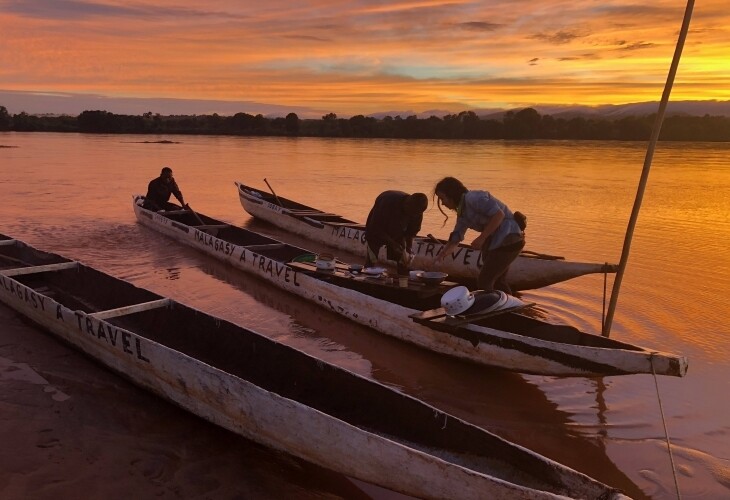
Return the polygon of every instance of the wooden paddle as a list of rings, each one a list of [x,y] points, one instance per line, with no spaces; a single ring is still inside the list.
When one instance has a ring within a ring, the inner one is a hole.
[[[264,181],[267,185],[271,191],[278,205],[284,208],[284,206],[280,199],[278,197],[269,183],[265,177],[264,180]]]
[[[204,221],[200,218],[198,214],[188,205],[190,204],[186,204],[183,208],[189,211],[193,215],[200,225],[205,225]]]

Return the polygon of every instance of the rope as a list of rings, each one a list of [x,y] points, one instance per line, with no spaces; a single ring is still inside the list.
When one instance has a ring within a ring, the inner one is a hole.
[[[664,430],[666,443],[671,465],[678,500],[681,499],[676,470],[670,443],[663,407],[659,391],[658,383],[654,367],[653,358],[656,353],[652,352],[650,355],[650,362],[654,379],[655,386],[662,422]]]
[[[607,277],[608,275],[607,268],[608,267],[604,267],[604,272],[603,295],[603,299],[602,318],[601,323],[602,331],[604,331],[605,325],[606,306],[607,290]],[[606,266],[609,264],[606,262]]]

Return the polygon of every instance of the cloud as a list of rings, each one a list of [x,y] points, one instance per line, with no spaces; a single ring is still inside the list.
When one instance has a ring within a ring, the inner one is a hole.
[[[585,53],[580,55],[560,57],[556,60],[561,61],[570,61],[589,60],[600,59],[600,56],[594,53]]]
[[[320,42],[332,42],[332,40],[327,38],[320,37],[307,35],[285,35],[282,37],[286,39],[297,40],[307,41]]]
[[[160,19],[165,18],[190,18],[215,16],[216,17],[241,18],[242,16],[224,13],[191,9],[154,6],[127,6],[75,0],[7,0],[0,3],[4,11],[24,17],[52,20],[74,20],[104,17],[109,18],[119,17],[130,18]]]
[[[528,38],[547,42],[551,44],[560,45],[569,43],[578,38],[585,37],[587,35],[574,32],[570,31],[561,31],[563,30],[552,33],[540,33],[532,35]]]
[[[624,50],[631,51],[645,49],[650,48],[655,46],[657,44],[646,42],[633,42],[635,43],[625,44],[617,50]]]
[[[501,24],[477,21],[470,22],[459,23],[459,26],[466,30],[477,31],[494,31],[499,28]]]

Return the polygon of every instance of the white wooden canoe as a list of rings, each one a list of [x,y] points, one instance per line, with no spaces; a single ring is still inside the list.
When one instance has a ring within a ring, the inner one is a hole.
[[[271,194],[236,182],[240,202],[245,211],[255,217],[268,222],[282,229],[318,242],[364,257],[366,252],[365,226],[332,213],[327,213],[285,198],[275,197]],[[523,251],[510,268],[508,278],[512,290],[525,290],[543,287],[592,273],[616,273],[617,265],[566,261],[562,258]],[[481,251],[462,244],[447,258],[439,269],[458,279],[475,279],[482,265]],[[411,268],[427,270],[432,267],[432,259],[444,248],[445,242],[432,237],[417,236],[414,240],[413,248],[415,255]],[[379,254],[379,261],[387,262],[384,247]]]
[[[320,360],[264,336],[160,296],[76,262],[39,251],[18,241],[0,245],[0,300],[65,341],[135,383],[209,421],[249,439],[351,477],[417,497],[478,499],[495,498],[553,499],[570,497],[592,499],[626,499],[619,491],[386,386]]]
[[[194,226],[201,224],[193,214],[177,209],[164,212],[152,212],[141,207],[142,196],[134,196],[133,207],[139,222],[181,242],[196,248],[241,270],[260,277],[283,289],[377,331],[430,350],[464,360],[525,373],[571,376],[608,375],[647,373],[684,376],[688,362],[681,356],[644,348],[597,335],[582,332],[572,327],[552,324],[517,313],[506,313],[485,318],[450,318],[433,310],[439,307],[441,294],[456,283],[449,283],[430,288],[411,281],[406,289],[362,276],[348,276],[340,270],[333,272],[321,272],[296,260],[309,251],[249,230],[229,225],[199,213],[204,227],[211,226],[216,229],[202,230]]]

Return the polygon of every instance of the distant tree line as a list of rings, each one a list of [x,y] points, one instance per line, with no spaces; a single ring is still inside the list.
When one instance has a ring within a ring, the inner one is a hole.
[[[319,119],[301,119],[293,112],[282,118],[267,118],[260,114],[238,113],[232,116],[208,115],[177,115],[163,116],[149,112],[142,115],[121,115],[99,110],[85,111],[76,117],[70,116],[30,115],[24,112],[10,116],[5,106],[0,106],[0,130],[60,132],[146,134],[200,134],[262,136],[283,136],[427,139],[496,139],[517,140],[540,139],[567,139],[645,141],[649,139],[656,115],[629,116],[618,119],[597,118],[581,116],[566,118],[540,114],[533,108],[506,112],[502,119],[483,119],[471,111],[439,117],[419,118],[415,116],[387,116],[381,119],[357,115],[347,119],[339,118],[332,112]],[[730,118],[721,116],[691,116],[675,115],[664,118],[660,140],[679,141],[730,141]]]

